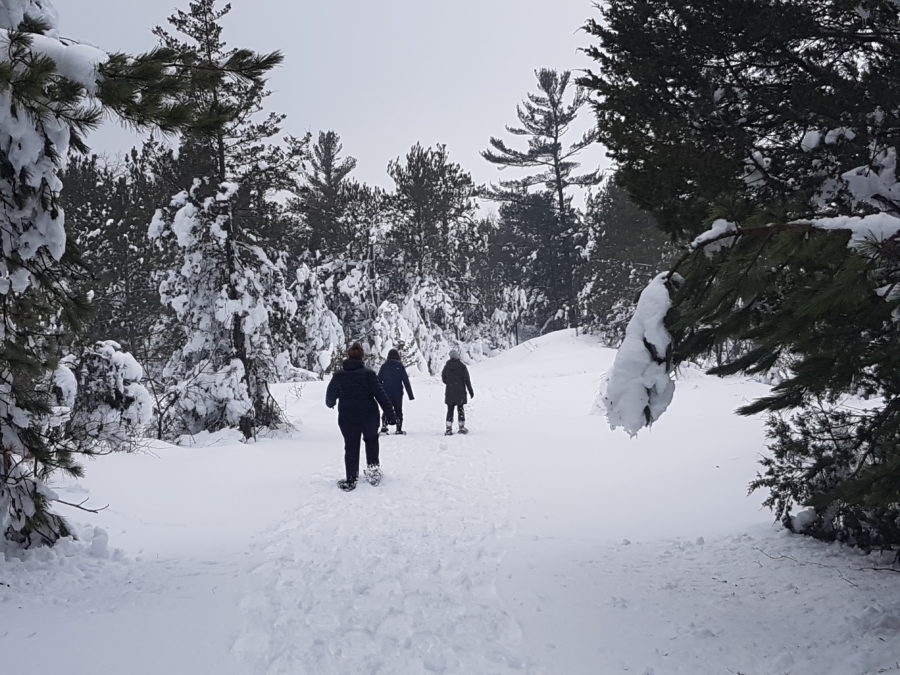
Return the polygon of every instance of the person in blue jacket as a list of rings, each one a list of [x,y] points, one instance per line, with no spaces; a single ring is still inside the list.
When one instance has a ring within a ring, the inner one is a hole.
[[[379,444],[378,431],[380,406],[389,422],[394,423],[394,413],[391,403],[374,371],[364,365],[364,349],[356,342],[347,351],[348,358],[343,362],[342,368],[334,373],[326,392],[326,407],[333,408],[338,405],[338,423],[345,442],[345,459],[346,479],[338,481],[338,486],[345,491],[353,490],[356,486],[359,468],[361,437],[364,441],[367,464],[365,476],[372,485],[378,485],[382,476],[379,458]]]
[[[378,377],[393,407],[396,424],[396,434],[403,434],[407,433],[402,429],[403,421],[403,415],[402,411],[404,387],[410,401],[415,400],[407,373],[397,349],[391,349],[385,362],[379,370]],[[381,433],[387,433],[389,421],[386,415],[382,419]]]

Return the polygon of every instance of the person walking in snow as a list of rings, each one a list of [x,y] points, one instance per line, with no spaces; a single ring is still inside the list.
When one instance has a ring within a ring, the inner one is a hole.
[[[346,479],[338,481],[338,486],[345,491],[353,490],[356,486],[359,468],[361,436],[365,444],[367,467],[364,474],[371,485],[378,485],[382,476],[379,459],[379,404],[390,424],[394,424],[394,410],[374,371],[363,365],[364,351],[360,344],[354,343],[347,351],[348,358],[343,362],[342,368],[334,373],[326,392],[326,407],[333,408],[338,404],[338,423],[345,442],[345,459]]]
[[[378,378],[391,402],[394,412],[394,418],[396,422],[396,434],[403,434],[407,433],[402,429],[403,421],[403,398],[405,389],[410,401],[415,400],[407,372],[397,349],[391,349],[385,362],[381,367],[378,374]],[[381,433],[387,433],[389,423],[386,414],[382,419]]]
[[[464,405],[468,402],[467,395],[474,398],[474,392],[472,387],[468,370],[465,364],[461,361],[458,349],[452,349],[449,354],[449,358],[442,371],[442,380],[445,385],[445,402],[447,406],[446,428],[445,435],[452,435],[452,426],[454,410],[457,411],[459,433],[466,434],[468,431],[465,425],[465,416]]]

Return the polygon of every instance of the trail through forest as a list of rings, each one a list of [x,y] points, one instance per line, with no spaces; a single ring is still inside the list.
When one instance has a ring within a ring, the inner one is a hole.
[[[871,570],[879,559],[787,534],[773,526],[759,494],[745,496],[763,443],[762,422],[727,413],[765,390],[762,384],[684,371],[670,413],[637,440],[608,430],[602,417],[588,414],[593,395],[614,354],[591,339],[563,332],[541,338],[471,368],[476,397],[469,407],[470,436],[444,437],[441,385],[433,378],[413,379],[416,399],[406,405],[408,435],[382,438],[383,485],[342,493],[334,484],[342,472],[341,444],[334,413],[323,406],[325,383],[277,386],[275,393],[299,426],[291,436],[244,445],[228,435],[203,438],[192,449],[153,443],[144,454],[107,456],[89,464],[85,482],[60,486],[61,498],[111,507],[95,515],[72,512],[82,539],[0,561],[0,650],[11,673],[116,673],[317,673],[641,673],[841,674],[890,672],[900,660],[900,610],[895,576]]]

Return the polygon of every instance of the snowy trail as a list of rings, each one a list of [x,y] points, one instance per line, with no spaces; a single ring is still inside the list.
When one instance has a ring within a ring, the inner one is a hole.
[[[263,563],[251,573],[253,589],[244,599],[245,627],[235,649],[253,661],[252,672],[278,674],[313,673],[522,672],[521,631],[499,602],[495,583],[501,552],[496,541],[507,536],[503,501],[489,457],[473,449],[469,439],[420,434],[381,440],[387,477],[377,489],[361,483],[355,492],[346,495],[336,492],[333,473],[314,476],[297,487],[310,498],[267,537]]]
[[[900,605],[895,576],[871,571],[878,560],[773,529],[770,514],[758,507],[763,495],[745,496],[763,440],[762,421],[736,418],[729,412],[765,389],[751,382],[712,379],[690,370],[682,372],[673,408],[652,430],[636,439],[609,432],[601,418],[587,414],[596,387],[613,354],[590,340],[559,332],[471,368],[476,397],[469,409],[471,435],[444,438],[441,385],[430,377],[413,380],[417,398],[407,406],[409,436],[382,438],[383,485],[342,493],[334,486],[344,467],[334,412],[323,407],[324,383],[278,386],[275,393],[302,425],[292,438],[264,440],[248,447],[223,434],[206,447],[178,448],[156,443],[148,454],[106,457],[90,464],[84,484],[62,486],[64,498],[112,506],[99,514],[70,513],[74,521],[90,523],[80,541],[0,562],[0,646],[4,668],[21,675],[57,672],[74,675],[171,673],[232,675],[448,673],[640,674],[849,675],[900,672]]]

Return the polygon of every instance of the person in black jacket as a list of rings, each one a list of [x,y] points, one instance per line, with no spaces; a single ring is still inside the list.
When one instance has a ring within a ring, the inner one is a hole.
[[[342,369],[335,372],[326,390],[326,407],[333,408],[338,403],[338,423],[345,442],[345,460],[346,478],[337,483],[345,491],[354,490],[358,477],[360,450],[360,436],[364,440],[367,461],[366,478],[374,486],[380,482],[382,474],[380,469],[378,432],[379,420],[379,404],[388,419],[393,425],[394,413],[391,403],[373,370],[363,364],[364,352],[359,343],[354,343],[347,351],[348,358],[343,363]]]
[[[404,386],[410,401],[415,400],[407,373],[397,349],[391,349],[385,362],[381,367],[378,374],[378,378],[391,402],[394,411],[396,424],[396,434],[405,434],[402,428],[403,422],[403,415],[402,408],[403,402]],[[387,433],[389,421],[386,415],[382,419],[381,433]]]
[[[454,408],[457,412],[459,433],[466,434],[468,431],[465,425],[465,415],[464,406],[467,402],[467,392],[470,397],[475,398],[467,367],[462,363],[458,350],[454,349],[449,352],[450,357],[442,371],[442,380],[445,385],[445,403],[447,404],[446,435],[452,435],[452,427]]]

